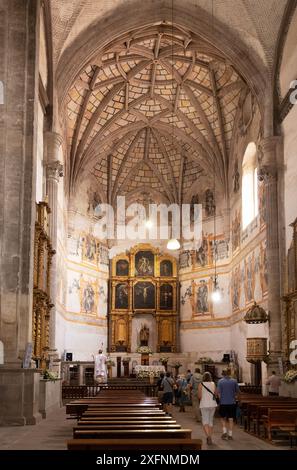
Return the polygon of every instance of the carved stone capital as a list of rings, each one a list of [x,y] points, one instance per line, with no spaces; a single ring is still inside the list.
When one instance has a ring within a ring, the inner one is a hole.
[[[283,140],[282,136],[273,136],[264,138],[259,142],[258,151],[258,158],[261,166],[266,167],[264,166],[275,167],[276,169],[278,159],[277,157],[279,149],[282,144]]]
[[[56,180],[58,182],[60,177],[63,177],[63,165],[58,161],[54,161],[47,164],[46,163],[46,168],[47,178]]]

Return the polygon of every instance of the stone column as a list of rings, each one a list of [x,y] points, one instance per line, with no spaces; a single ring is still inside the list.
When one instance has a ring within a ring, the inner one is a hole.
[[[38,47],[37,40],[39,3],[28,0],[5,0],[1,2],[0,13],[1,20],[0,29],[0,74],[4,90],[4,104],[0,104],[0,234],[1,243],[0,264],[0,325],[1,339],[4,344],[4,362],[9,367],[20,367],[27,342],[31,341],[32,331],[33,247],[35,215],[36,143],[36,123],[38,96]]]
[[[53,250],[57,251],[57,234],[58,200],[58,188],[59,180],[63,175],[63,166],[59,159],[59,149],[62,142],[62,137],[58,134],[54,132],[46,132],[45,136],[46,172],[46,193],[48,198],[48,202],[51,212],[49,220],[49,234]],[[54,304],[54,306],[51,311],[50,318],[50,334],[49,343],[50,349],[55,350],[55,337],[56,315],[56,291],[57,269],[57,254],[53,256],[51,268],[51,278],[50,297]]]
[[[38,411],[39,370],[21,368],[26,344],[32,340],[34,229],[35,223],[36,161],[38,86],[38,61],[39,1],[23,0],[1,0],[0,5],[0,78],[3,83],[3,104],[0,103],[0,236],[1,244],[0,263],[0,338],[4,346],[4,364],[0,369],[0,425],[23,424],[34,424],[41,416]]]
[[[270,362],[272,369],[277,364],[277,360],[281,355],[282,350],[281,339],[282,335],[281,331],[282,327],[281,322],[281,306],[280,297],[281,293],[280,282],[280,263],[279,240],[278,193],[278,154],[282,142],[282,138],[277,136],[273,136],[263,139],[260,143],[260,158],[259,179],[264,182],[265,188],[266,218],[267,261],[268,283],[268,310],[270,318],[269,333],[269,340]]]

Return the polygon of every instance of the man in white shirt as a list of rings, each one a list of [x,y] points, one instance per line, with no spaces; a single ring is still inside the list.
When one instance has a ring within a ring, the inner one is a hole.
[[[279,388],[281,384],[279,377],[277,377],[275,371],[272,371],[272,374],[268,379],[266,383],[266,385],[269,385],[269,395],[272,396],[278,396],[279,394]]]

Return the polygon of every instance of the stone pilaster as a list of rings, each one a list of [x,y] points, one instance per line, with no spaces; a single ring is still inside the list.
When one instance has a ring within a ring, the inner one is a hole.
[[[265,188],[266,214],[266,239],[268,283],[268,299],[269,323],[269,332],[270,340],[269,347],[271,367],[275,367],[278,358],[282,353],[282,344],[281,303],[280,298],[281,294],[280,277],[280,261],[279,238],[278,196],[278,153],[282,141],[281,137],[275,136],[263,139],[260,144],[260,158],[259,179],[264,182]]]
[[[63,166],[59,159],[59,149],[62,142],[62,137],[58,134],[54,132],[47,132],[45,137],[46,173],[46,192],[48,199],[48,203],[51,211],[49,225],[49,234],[53,250],[57,251],[57,230],[58,208],[58,188],[59,180],[63,175]],[[55,255],[52,260],[51,271],[51,279],[50,296],[54,304],[56,303],[56,290],[57,268],[57,255]],[[56,307],[54,306],[51,311],[49,339],[50,349],[55,349],[55,336],[56,314]]]
[[[0,325],[1,339],[4,344],[4,359],[6,367],[20,367],[26,344],[31,341],[32,320],[33,260],[33,248],[35,212],[36,136],[36,123],[38,95],[38,33],[39,2],[27,0],[1,1],[0,48],[0,74],[4,90],[4,104],[0,105],[0,234],[1,243],[0,264]]]

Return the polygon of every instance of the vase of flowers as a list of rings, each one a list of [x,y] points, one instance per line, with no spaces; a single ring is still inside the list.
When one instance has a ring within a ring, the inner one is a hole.
[[[170,366],[173,367],[175,370],[175,377],[179,376],[178,375],[179,369],[182,365],[179,361],[177,361]]]
[[[159,358],[159,362],[164,366],[166,373],[167,371],[167,369],[169,357],[165,357],[163,356]]]
[[[286,383],[292,383],[296,381],[297,381],[297,369],[289,369],[285,374],[283,377],[283,381]]]

